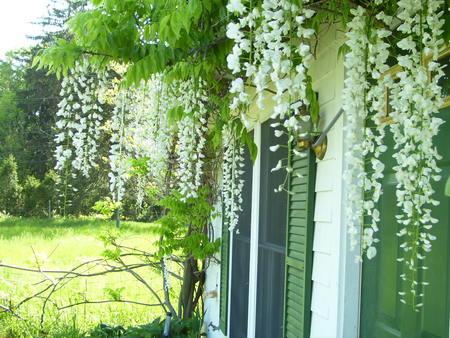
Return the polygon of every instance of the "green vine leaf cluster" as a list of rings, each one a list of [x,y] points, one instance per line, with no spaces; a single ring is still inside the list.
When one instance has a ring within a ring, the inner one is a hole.
[[[92,208],[92,209],[96,211],[105,218],[111,218],[116,210],[116,209],[120,208],[121,204],[120,202],[114,201],[109,197],[107,197],[103,199],[96,202]]]
[[[115,300],[117,301],[122,299],[122,294],[126,287],[112,288],[105,287],[104,290],[105,293],[110,299]]]
[[[183,196],[176,190],[172,191],[171,195],[165,198],[158,203],[167,210],[166,215],[156,222],[152,229],[153,232],[159,235],[161,239],[158,243],[158,250],[157,255],[161,257],[174,254],[180,254],[185,257],[192,257],[198,259],[204,259],[212,256],[219,250],[220,242],[219,238],[212,243],[206,233],[206,227],[210,222],[210,218],[214,208],[209,204],[210,192],[210,188],[204,187],[198,191],[198,198],[191,197],[183,201]]]
[[[232,45],[225,39],[226,11],[226,0],[192,0],[184,2],[172,0],[163,1],[151,0],[94,0],[95,8],[78,14],[67,23],[74,38],[70,42],[59,40],[36,58],[35,63],[42,67],[46,67],[52,72],[65,75],[81,55],[89,57],[92,64],[104,65],[113,59],[130,65],[125,77],[127,85],[139,84],[141,80],[147,80],[151,74],[162,72],[181,74],[195,72],[204,76],[214,76],[219,65],[224,68],[226,56]]]

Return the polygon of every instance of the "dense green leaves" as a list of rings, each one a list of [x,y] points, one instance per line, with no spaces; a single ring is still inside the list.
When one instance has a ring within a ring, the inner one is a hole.
[[[161,338],[164,330],[166,318],[158,318],[148,324],[125,328],[121,325],[115,326],[110,326],[106,324],[100,324],[93,330],[89,334],[90,337],[105,338],[121,337],[128,338]],[[196,316],[186,320],[184,320],[177,318],[172,318],[170,326],[170,337],[187,338],[198,338],[202,327],[202,320],[200,316]]]
[[[72,41],[60,41],[46,49],[36,60],[36,64],[58,74],[64,74],[82,54],[90,58],[91,62],[102,65],[112,60],[131,65],[126,75],[126,83],[129,85],[138,83],[149,78],[151,74],[164,71],[169,73],[172,67],[177,67],[176,72],[181,73],[194,70],[198,73],[206,70],[207,75],[216,74],[226,67],[224,60],[231,45],[225,40],[225,25],[217,25],[218,22],[226,24],[225,0],[191,0],[184,2],[169,0],[93,0],[95,8],[78,14],[69,21],[69,27],[74,37]],[[196,66],[206,60],[214,66],[208,70],[206,65]]]
[[[162,237],[158,243],[159,249],[158,255],[162,256],[180,253],[184,257],[193,257],[197,259],[204,259],[211,256],[219,250],[220,241],[211,242],[206,234],[207,230],[206,228],[210,221],[211,214],[214,208],[209,204],[210,192],[208,188],[202,188],[198,193],[197,199],[192,197],[184,200],[178,191],[173,191],[170,196],[161,201],[159,204],[167,210],[167,214],[158,221],[157,221],[153,229],[153,231]]]
[[[46,52],[39,55],[34,59],[33,66],[38,66],[36,70],[42,69],[45,65],[48,69],[48,74],[52,73],[56,73],[58,79],[63,75],[67,75],[68,69],[73,68],[75,62],[80,56],[83,50],[73,42],[69,42],[63,39],[58,39],[55,44],[51,48],[46,50]]]

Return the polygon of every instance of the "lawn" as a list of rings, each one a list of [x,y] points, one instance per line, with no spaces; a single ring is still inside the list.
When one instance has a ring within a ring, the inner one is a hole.
[[[31,268],[39,267],[44,270],[68,270],[88,259],[102,257],[105,248],[100,236],[116,231],[114,222],[97,219],[57,219],[53,220],[16,218],[0,218],[0,263]],[[43,299],[37,299],[23,304],[17,312],[26,320],[18,319],[10,315],[0,314],[0,337],[37,337],[41,336],[64,337],[80,337],[100,323],[125,326],[146,323],[163,314],[160,307],[148,307],[139,305],[119,303],[86,304],[57,311],[55,305],[49,305],[43,330],[39,329],[40,318]],[[120,298],[145,303],[154,303],[156,298],[127,272],[119,272],[103,276],[74,279],[54,295],[53,300],[58,307],[82,301],[114,300],[120,293]],[[14,305],[21,299],[42,287],[38,282],[54,276],[8,269],[0,267],[0,304],[8,305],[10,299]],[[123,222],[118,235],[123,245],[136,247],[152,253],[155,239],[149,230],[150,223]],[[154,289],[162,296],[162,276],[157,272],[145,267],[137,270]]]

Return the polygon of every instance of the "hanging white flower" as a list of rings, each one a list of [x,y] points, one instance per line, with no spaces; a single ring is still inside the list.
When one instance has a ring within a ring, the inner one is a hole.
[[[206,105],[208,98],[204,83],[200,78],[197,82],[193,80],[179,83],[176,87],[177,93],[177,104],[183,108],[183,117],[178,124],[178,148],[177,152],[179,163],[178,175],[180,191],[184,198],[197,197],[197,193],[202,183],[204,156],[203,152],[206,144],[207,120],[207,110]]]
[[[231,53],[227,59],[229,69],[234,73],[243,74],[231,83],[230,93],[234,94],[230,109],[235,110],[250,105],[249,97],[245,90],[245,81],[255,88],[259,108],[264,109],[263,102],[266,91],[275,89],[275,93],[272,98],[275,102],[274,111],[272,118],[282,120],[282,127],[286,131],[278,130],[274,131],[277,137],[287,133],[289,142],[292,143],[293,137],[309,131],[310,125],[301,122],[304,106],[309,105],[306,93],[308,78],[307,73],[312,56],[310,47],[307,41],[314,34],[314,30],[305,27],[305,19],[311,18],[315,12],[311,10],[284,0],[264,0],[261,4],[251,8],[251,3],[240,4],[238,10],[236,3],[231,1],[227,7],[230,12],[237,18],[227,26],[227,36],[235,42]],[[295,67],[293,60],[299,60]],[[304,5],[310,1],[303,1]]]
[[[110,189],[115,199],[122,200],[125,190],[125,184],[130,176],[131,164],[132,159],[147,159],[148,173],[143,177],[139,177],[139,182],[142,182],[137,193],[141,200],[145,186],[144,182],[151,180],[159,184],[164,184],[163,180],[169,154],[169,150],[176,128],[168,121],[167,112],[175,106],[177,100],[173,95],[173,90],[165,83],[164,76],[160,74],[156,74],[148,81],[140,83],[139,86],[126,89],[122,88],[117,92],[111,127],[113,132],[111,140],[110,159],[111,170],[110,174]]]
[[[347,72],[343,94],[343,107],[346,118],[345,134],[347,147],[345,156],[346,162],[344,179],[346,183],[347,196],[346,219],[352,249],[360,244],[361,252],[357,255],[361,258],[365,252],[369,260],[377,254],[374,246],[379,240],[373,237],[378,230],[379,212],[376,206],[382,193],[380,181],[383,177],[384,164],[378,159],[387,148],[384,144],[385,126],[382,119],[385,114],[384,92],[393,84],[390,76],[380,77],[388,69],[387,62],[389,46],[384,39],[391,34],[384,29],[372,27],[370,19],[362,6],[352,10],[353,19],[349,24],[349,30],[347,34],[347,44],[350,50],[347,54],[344,62]],[[362,230],[363,235],[361,243],[359,240]],[[367,32],[371,32],[369,37]]]
[[[441,7],[444,1],[432,0],[421,2],[410,0],[402,0],[397,3],[399,7],[398,18],[401,23],[398,27],[399,33],[403,35],[403,39],[399,41],[398,46],[403,52],[398,59],[402,69],[397,75],[399,80],[393,85],[390,98],[392,109],[390,115],[395,123],[390,125],[394,138],[396,151],[394,155],[397,164],[394,168],[397,181],[397,204],[400,208],[400,214],[396,216],[398,224],[403,227],[398,234],[404,254],[403,260],[408,268],[407,272],[400,277],[409,284],[411,294],[403,295],[403,302],[407,303],[411,302],[414,307],[420,307],[418,288],[418,271],[421,267],[419,263],[431,249],[431,241],[435,238],[429,232],[437,221],[431,216],[431,206],[437,204],[431,183],[440,179],[437,161],[441,158],[433,144],[433,137],[438,133],[442,120],[437,117],[439,108],[442,104],[441,89],[437,84],[443,73],[437,61],[439,50],[444,41],[438,39],[444,23]],[[430,55],[429,63],[423,60],[423,55]],[[433,73],[433,78],[429,84],[428,75]]]
[[[244,5],[242,4],[241,0],[230,0],[228,5],[226,7],[229,12],[236,12],[240,14],[242,14],[244,13],[246,9]]]
[[[75,66],[63,80],[61,93],[62,99],[58,105],[57,119],[56,126],[60,132],[56,135],[55,140],[57,145],[55,155],[57,161],[56,170],[61,171],[66,164],[70,165],[84,176],[88,177],[90,169],[94,166],[97,158],[98,150],[98,143],[101,133],[101,127],[103,119],[103,110],[101,106],[103,102],[99,99],[98,91],[107,86],[106,72],[97,70],[90,66],[87,60],[78,61]]]
[[[235,230],[239,220],[239,212],[242,211],[242,191],[244,183],[244,180],[242,179],[244,163],[244,150],[243,146],[239,144],[239,141],[231,127],[227,126],[224,132],[223,140],[224,144],[224,148],[222,176],[222,199],[224,207],[224,216],[228,223],[228,227],[231,232]]]

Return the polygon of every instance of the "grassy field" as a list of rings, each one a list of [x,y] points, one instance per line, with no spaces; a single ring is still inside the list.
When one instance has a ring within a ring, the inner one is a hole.
[[[93,219],[72,219],[60,220],[0,218],[0,263],[33,268],[38,266],[42,269],[53,270],[59,269],[68,270],[88,259],[100,257],[105,247],[99,236],[115,230],[115,222]],[[0,314],[0,337],[38,337],[42,336],[61,337],[79,337],[99,323],[120,324],[125,326],[146,323],[163,314],[159,307],[149,307],[131,304],[115,303],[81,305],[58,311],[54,305],[50,305],[46,316],[44,330],[39,329],[41,311],[43,300],[37,299],[24,304],[17,312],[27,320],[20,320],[10,315]],[[61,290],[57,292],[53,300],[58,307],[85,300],[93,301],[114,299],[113,293],[120,292],[120,298],[146,303],[154,303],[156,299],[126,271],[105,276],[74,279]],[[38,282],[47,277],[41,274],[8,269],[0,267],[0,304],[8,305],[10,300],[15,304],[21,299],[42,287]],[[152,252],[154,237],[149,231],[149,224],[130,222],[123,222],[119,234],[122,244],[139,248]],[[152,287],[162,294],[162,279],[159,273],[147,268],[143,268],[138,271]]]

